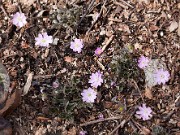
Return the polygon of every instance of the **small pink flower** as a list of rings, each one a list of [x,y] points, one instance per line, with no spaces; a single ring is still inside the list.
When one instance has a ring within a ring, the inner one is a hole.
[[[87,133],[87,131],[81,131],[80,130],[79,135],[86,135]]]
[[[89,89],[84,89],[81,94],[82,96],[82,100],[85,102],[90,103],[94,103],[95,98],[96,99],[97,94],[98,93],[91,88],[87,88]]]
[[[90,82],[92,87],[97,88],[99,85],[100,87],[103,82],[102,75],[99,70],[98,72],[94,73],[92,73],[90,77],[89,84]]]
[[[35,38],[36,41],[35,45],[43,46],[44,47],[48,47],[51,42],[52,44],[53,40],[52,36],[48,36],[47,33],[41,33],[43,34],[38,34],[38,37]]]
[[[143,119],[144,121],[147,120],[151,119],[152,118],[152,114],[150,113],[152,113],[152,109],[150,107],[146,107],[146,106],[144,103],[141,108],[141,106],[138,107],[139,111],[136,111],[136,113],[138,117]]]
[[[26,19],[26,15],[25,17],[24,13],[17,12],[17,13],[13,15],[12,23],[18,27],[20,28],[24,26],[27,22]]]
[[[76,52],[80,53],[83,47],[83,41],[81,39],[77,39],[77,38],[73,40],[75,41],[70,43],[70,48],[75,52]]]
[[[102,120],[103,118],[104,120],[104,116],[101,112],[98,116],[98,118]]]
[[[60,85],[58,80],[55,80],[52,84],[53,88],[55,88],[55,89],[59,87],[59,85]]]
[[[157,83],[158,84],[162,84],[160,83],[164,84],[169,81],[170,77],[170,75],[168,71],[161,69],[157,70],[154,74],[155,80]]]
[[[101,55],[102,51],[103,52],[101,48],[98,47],[95,51],[95,53],[97,56]]]
[[[143,68],[142,69],[148,66],[149,62],[149,59],[147,57],[141,56],[138,60],[138,64],[139,68]]]

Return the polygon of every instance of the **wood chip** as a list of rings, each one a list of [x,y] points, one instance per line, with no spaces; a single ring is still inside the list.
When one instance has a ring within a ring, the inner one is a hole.
[[[145,90],[145,96],[150,99],[153,99],[153,97],[151,89],[147,87]]]
[[[178,29],[178,33],[177,31],[179,37],[180,35],[180,21],[179,19]]]
[[[169,31],[171,32],[175,31],[178,27],[178,23],[176,21],[172,21],[170,26],[169,27]]]
[[[26,83],[24,87],[23,94],[23,96],[27,94],[31,85],[31,84],[33,77],[33,72],[32,72],[30,73],[29,73]]]
[[[66,63],[71,63],[73,60],[73,58],[69,56],[65,56],[64,59],[64,61],[68,62]]]

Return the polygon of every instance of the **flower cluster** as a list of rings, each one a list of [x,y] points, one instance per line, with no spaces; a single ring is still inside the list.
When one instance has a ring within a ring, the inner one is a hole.
[[[168,71],[166,70],[165,69],[164,65],[166,65],[161,63],[163,62],[159,62],[159,61],[155,59],[156,60],[152,59],[150,60],[149,58],[142,56],[138,59],[138,64],[139,68],[143,69],[145,73],[146,78],[146,82],[149,87],[156,86],[154,85],[160,84],[164,84],[169,81],[170,77],[170,75]]]
[[[146,107],[146,106],[144,103],[143,105],[138,107],[138,109],[140,110],[136,111],[136,115],[138,118],[142,118],[144,121],[147,120],[151,119],[152,118],[152,114],[150,113],[152,113],[152,109],[150,107]]]
[[[34,44],[37,45],[45,47],[48,47],[51,42],[52,44],[53,40],[52,36],[48,36],[47,33],[41,33],[43,34],[38,34],[38,37],[35,38],[36,43]],[[18,27],[20,28],[24,26],[27,22],[26,19],[26,15],[25,17],[24,13],[17,12],[17,13],[13,15],[12,23]]]
[[[96,98],[97,94],[97,93],[94,89],[90,88],[86,89],[84,89],[82,93],[81,92],[82,98],[82,100],[85,102],[89,103],[93,103]],[[99,85],[100,87],[103,82],[102,75],[99,70],[98,72],[94,73],[92,73],[90,77],[89,82],[90,83],[92,87],[97,88]]]

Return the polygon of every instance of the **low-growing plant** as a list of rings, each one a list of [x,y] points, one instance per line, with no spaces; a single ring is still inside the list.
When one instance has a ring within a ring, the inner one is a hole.
[[[137,66],[137,62],[136,59],[133,58],[132,54],[129,54],[126,50],[122,50],[118,57],[113,58],[112,62],[110,64],[111,71],[112,71],[114,75],[114,79],[116,83],[118,89],[121,91],[124,89],[128,89],[127,83],[129,79],[133,79],[137,81],[139,81],[139,79],[141,75]]]
[[[52,101],[51,113],[56,114],[60,117],[62,118],[69,119],[73,119],[74,114],[76,109],[80,109],[85,107],[89,105],[89,104],[83,102],[82,100],[82,96],[80,94],[82,90],[77,85],[82,82],[81,81],[79,78],[73,77],[72,77],[70,82],[66,82],[60,83],[59,87],[53,90],[53,94]]]

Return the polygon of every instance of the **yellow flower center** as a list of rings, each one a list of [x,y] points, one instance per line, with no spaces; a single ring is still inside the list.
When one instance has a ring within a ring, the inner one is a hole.
[[[45,43],[47,41],[44,39],[42,39],[42,43]]]
[[[163,79],[165,76],[162,74],[159,76]]]
[[[91,93],[90,94],[89,92],[88,97],[91,97]]]
[[[80,45],[76,43],[75,46],[75,48],[78,48],[79,46]]]
[[[20,17],[18,17],[18,21],[22,22],[22,18]]]

